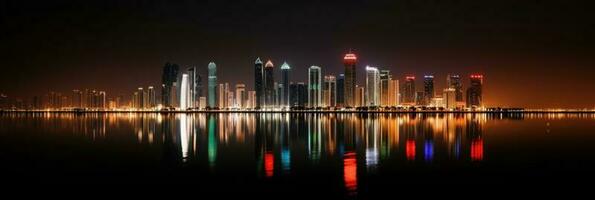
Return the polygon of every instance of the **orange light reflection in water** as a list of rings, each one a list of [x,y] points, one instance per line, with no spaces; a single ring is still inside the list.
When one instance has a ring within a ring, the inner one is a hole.
[[[416,151],[415,140],[411,139],[408,139],[406,143],[406,156],[408,160],[415,160]]]
[[[345,187],[349,194],[355,194],[357,190],[357,166],[356,153],[354,152],[346,152],[344,156],[344,177]]]
[[[479,138],[478,139],[474,139],[471,143],[471,154],[470,156],[472,161],[479,161],[483,160],[483,139]]]
[[[271,151],[267,151],[265,155],[265,173],[266,177],[272,177],[274,172],[274,156],[272,152]]]

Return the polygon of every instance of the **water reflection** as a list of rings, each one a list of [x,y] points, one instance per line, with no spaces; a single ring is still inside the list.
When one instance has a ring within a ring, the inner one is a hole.
[[[206,165],[213,171],[223,166],[238,165],[251,165],[259,178],[273,180],[312,169],[327,167],[342,173],[343,189],[349,194],[357,194],[362,176],[374,173],[379,173],[381,168],[391,163],[423,165],[433,165],[448,161],[471,162],[480,163],[490,159],[490,155],[486,153],[487,121],[517,121],[538,118],[548,120],[557,120],[567,116],[544,114],[540,116],[529,114],[525,115],[481,114],[275,114],[271,113],[255,114],[120,114],[55,114],[50,113],[8,114],[1,115],[3,127],[42,129],[47,132],[62,133],[68,128],[73,135],[81,135],[92,141],[106,140],[110,138],[129,138],[139,144],[162,147],[163,161],[175,166]],[[570,117],[594,119],[593,114],[579,114]],[[550,130],[549,121],[544,129]]]

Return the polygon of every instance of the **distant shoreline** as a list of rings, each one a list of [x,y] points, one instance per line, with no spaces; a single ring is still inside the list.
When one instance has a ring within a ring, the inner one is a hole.
[[[426,113],[433,114],[431,113],[442,114],[512,114],[520,114],[543,113],[567,113],[572,114],[576,113],[595,114],[595,110],[563,110],[557,111],[525,110],[503,111],[406,111],[402,110],[398,111],[359,111],[355,110],[345,111],[334,111],[322,110],[314,111],[310,110],[302,111],[233,111],[217,110],[183,111],[118,111],[114,110],[94,111],[63,111],[53,110],[49,111],[41,110],[0,110],[0,113],[79,113],[83,114],[88,113],[137,113],[174,114],[213,113],[246,113],[250,114],[265,113],[281,113],[279,114],[288,113],[337,113],[339,114],[344,113],[348,114],[353,113],[357,114],[376,113],[383,113],[390,114],[388,113],[407,114]]]

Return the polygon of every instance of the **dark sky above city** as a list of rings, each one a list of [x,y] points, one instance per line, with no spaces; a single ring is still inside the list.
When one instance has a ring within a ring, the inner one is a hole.
[[[180,1],[138,0],[116,1],[55,1],[5,0],[0,3],[0,53],[1,57],[0,92],[12,97],[29,98],[52,91],[67,93],[73,89],[89,88],[107,91],[108,96],[119,94],[130,95],[135,88],[160,85],[162,68],[166,60],[183,65],[197,65],[204,75],[209,61],[217,62],[220,82],[245,83],[253,89],[253,63],[256,58],[271,59],[278,68],[286,60],[293,68],[292,81],[306,81],[306,69],[312,65],[321,65],[324,74],[337,74],[343,72],[342,57],[350,48],[359,56],[358,83],[364,84],[364,66],[369,65],[389,70],[402,81],[405,75],[412,74],[418,76],[418,90],[422,89],[421,77],[425,74],[435,74],[438,92],[444,87],[447,73],[455,73],[467,76],[472,73],[481,73],[485,76],[484,99],[488,106],[595,108],[595,15],[589,1],[503,0],[493,1],[463,0],[321,1],[242,0]]]

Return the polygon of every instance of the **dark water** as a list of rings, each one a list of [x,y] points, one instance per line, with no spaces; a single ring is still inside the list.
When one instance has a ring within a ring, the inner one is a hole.
[[[560,180],[567,181],[591,180],[595,172],[595,114],[517,114],[513,115],[493,114],[99,114],[1,113],[0,118],[0,172],[4,181],[46,183],[185,183],[197,184],[201,190],[215,191],[280,192],[300,193],[304,191],[325,193],[344,197],[363,196],[384,192],[401,184],[547,183],[558,184]]]

